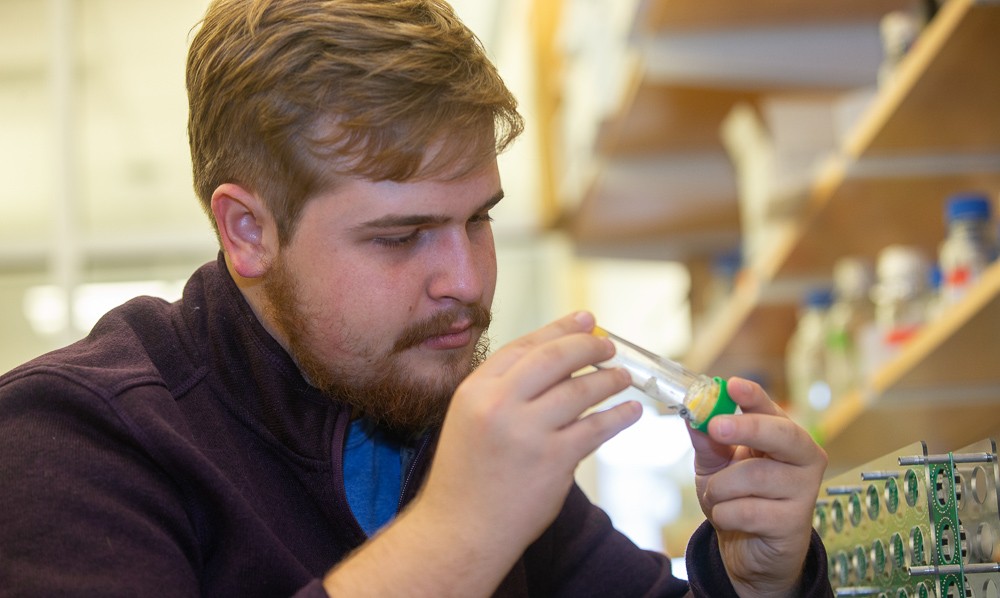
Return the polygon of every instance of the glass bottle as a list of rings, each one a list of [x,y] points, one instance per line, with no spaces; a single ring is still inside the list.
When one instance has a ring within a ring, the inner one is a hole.
[[[866,356],[870,354],[874,331],[874,310],[870,295],[874,274],[870,261],[857,257],[844,257],[835,262],[833,274],[833,302],[827,315],[826,351],[825,360],[826,373],[833,401],[859,387],[868,374],[865,370]]]
[[[978,281],[983,272],[995,257],[995,243],[991,229],[991,207],[988,198],[981,194],[970,193],[951,195],[946,205],[947,234],[939,249],[939,264],[941,272],[941,298],[943,306],[951,305],[963,298],[971,287]]]
[[[930,268],[924,251],[916,247],[903,245],[892,245],[885,248],[879,253],[876,276],[877,280],[872,290],[872,298],[875,305],[875,317],[878,340],[879,354],[874,358],[876,368],[894,357],[899,351],[924,325],[928,315]]]
[[[833,295],[830,288],[811,289],[803,298],[796,325],[786,349],[786,374],[788,381],[788,394],[792,411],[799,423],[815,436],[822,412],[828,408],[831,401],[831,393],[826,373],[826,359],[827,315],[833,301]]]

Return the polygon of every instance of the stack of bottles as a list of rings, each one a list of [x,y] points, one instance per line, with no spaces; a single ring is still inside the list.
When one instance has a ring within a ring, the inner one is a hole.
[[[858,256],[841,258],[834,266],[832,287],[811,289],[803,298],[796,327],[789,341],[786,353],[786,369],[789,403],[796,418],[819,439],[819,424],[825,411],[840,398],[866,384],[874,372],[897,355],[924,326],[963,299],[999,254],[991,199],[982,193],[963,193],[950,196],[945,204],[946,233],[935,260],[919,247],[893,244],[880,250],[874,266]]]

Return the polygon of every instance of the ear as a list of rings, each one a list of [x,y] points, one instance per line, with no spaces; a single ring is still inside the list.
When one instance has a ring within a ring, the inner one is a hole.
[[[237,184],[227,183],[221,185],[215,190],[211,199],[211,209],[218,228],[223,248],[237,274],[245,278],[257,278],[263,275],[276,255],[279,248],[276,225],[270,211],[257,195]]]

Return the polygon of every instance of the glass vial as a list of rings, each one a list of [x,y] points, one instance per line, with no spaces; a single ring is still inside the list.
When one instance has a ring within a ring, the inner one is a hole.
[[[930,269],[928,260],[922,250],[916,247],[903,245],[891,245],[880,251],[877,263],[877,280],[872,289],[872,298],[874,302],[879,353],[874,360],[877,368],[896,356],[900,350],[924,325],[928,316]]]
[[[946,207],[947,234],[939,249],[939,264],[941,272],[940,296],[944,305],[950,305],[962,299],[971,287],[975,284],[994,258],[995,250],[991,227],[991,206],[987,197],[979,194],[958,194],[949,198]]]
[[[632,386],[663,405],[668,412],[675,413],[688,421],[691,428],[705,432],[710,419],[716,415],[734,413],[737,407],[728,394],[725,380],[718,377],[712,378],[705,375],[692,373],[676,362],[656,355],[621,338],[599,327],[595,327],[593,334],[610,339],[615,347],[616,353],[611,359],[594,365],[599,368],[623,368],[630,374]]]

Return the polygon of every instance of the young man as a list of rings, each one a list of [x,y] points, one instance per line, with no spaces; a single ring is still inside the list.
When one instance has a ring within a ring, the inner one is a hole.
[[[579,460],[640,417],[634,402],[591,413],[589,409],[628,385],[624,371],[572,374],[612,355],[610,343],[593,335],[591,314],[571,314],[488,355],[483,342],[497,273],[489,213],[503,195],[495,158],[522,130],[515,103],[476,40],[443,2],[432,0],[217,0],[211,5],[189,51],[188,80],[195,187],[219,234],[220,258],[196,271],[176,304],[141,297],[112,311],[80,342],[32,361],[0,378],[0,589],[4,594],[107,596],[613,596],[829,596],[824,551],[809,525],[826,455],[754,385],[734,378],[729,387],[744,414],[714,419],[708,436],[692,431],[699,498],[709,521],[693,537],[688,553],[690,586],[672,576],[667,558],[633,546],[573,483]]]

